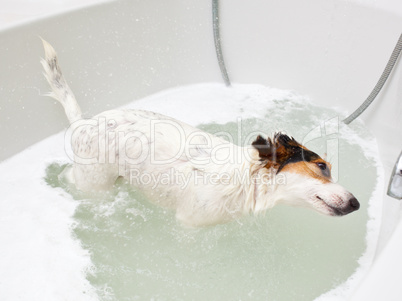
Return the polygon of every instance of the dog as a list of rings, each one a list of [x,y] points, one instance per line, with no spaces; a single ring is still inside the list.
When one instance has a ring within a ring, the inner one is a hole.
[[[106,111],[90,119],[84,119],[79,106],[61,71],[55,50],[49,43],[43,41],[45,57],[41,62],[45,71],[45,76],[52,89],[51,96],[61,103],[70,122],[70,130],[71,148],[74,154],[74,163],[68,177],[80,191],[100,191],[112,189],[118,178],[122,177],[131,184],[140,189],[156,204],[175,210],[177,220],[190,227],[199,227],[228,222],[247,214],[263,212],[279,203],[310,208],[328,216],[343,216],[359,209],[360,205],[356,198],[344,188],[331,179],[331,164],[284,133],[277,133],[271,138],[265,138],[260,134],[252,144],[244,147],[235,145],[217,136],[205,132],[169,117],[147,111],[122,109]]]

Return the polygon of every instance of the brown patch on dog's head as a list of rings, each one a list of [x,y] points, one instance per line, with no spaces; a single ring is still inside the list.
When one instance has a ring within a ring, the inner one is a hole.
[[[320,180],[323,183],[327,183],[331,182],[331,164],[321,159],[315,161],[309,162],[305,161],[301,161],[293,163],[286,164],[281,170],[283,172],[291,172],[300,174]]]
[[[303,174],[319,179],[324,182],[327,182],[331,180],[331,172],[330,174],[331,165],[315,153],[309,150],[298,142],[292,137],[290,137],[281,133],[276,133],[273,139],[270,138],[266,139],[259,135],[251,145],[258,150],[261,161],[265,161],[265,167],[277,169],[277,173],[284,171],[288,171]]]

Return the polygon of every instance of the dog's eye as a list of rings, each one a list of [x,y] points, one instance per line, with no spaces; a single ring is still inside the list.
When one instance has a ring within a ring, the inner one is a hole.
[[[317,164],[317,165],[320,169],[323,176],[329,178],[331,177],[330,169],[328,167],[326,163],[319,162],[315,164]]]

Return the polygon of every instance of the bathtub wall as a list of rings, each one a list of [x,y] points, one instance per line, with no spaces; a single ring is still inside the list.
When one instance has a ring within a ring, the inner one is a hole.
[[[62,108],[56,101],[43,96],[49,91],[39,61],[43,51],[39,36],[49,41],[57,50],[63,71],[87,117],[170,87],[202,82],[222,82],[214,50],[210,1],[188,0],[157,1],[127,0],[107,3],[59,15],[0,31],[0,142],[0,161],[69,126]],[[302,1],[280,0],[221,0],[221,29],[223,50],[230,78],[235,83],[258,83],[278,88],[294,90],[301,94],[309,95],[314,101],[323,105],[341,107],[351,112],[366,99],[380,76],[402,30],[402,7],[397,0],[375,1],[306,0]],[[402,148],[402,63],[399,59],[397,66],[382,92],[362,117],[377,138],[384,166],[385,186],[394,163]],[[381,251],[400,217],[400,202],[385,196],[384,205],[384,216],[379,244]],[[360,292],[367,292],[379,279],[371,277],[376,281],[366,283]],[[388,269],[381,274],[374,274],[385,281]]]

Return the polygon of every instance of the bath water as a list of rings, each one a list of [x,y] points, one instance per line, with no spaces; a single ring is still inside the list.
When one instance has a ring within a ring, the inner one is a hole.
[[[322,156],[326,153],[329,161],[333,164],[333,173],[336,180],[354,194],[361,203],[361,210],[340,218],[324,216],[308,209],[278,206],[259,216],[249,216],[226,224],[197,229],[187,229],[176,221],[172,211],[153,205],[136,189],[123,182],[118,183],[115,190],[95,198],[82,195],[71,186],[59,180],[59,175],[70,163],[63,156],[62,149],[54,152],[43,165],[44,175],[34,189],[59,196],[60,203],[49,201],[48,206],[63,206],[74,203],[74,210],[70,210],[66,224],[70,234],[62,236],[74,246],[74,258],[58,269],[75,268],[81,272],[82,293],[77,300],[230,300],[312,300],[329,291],[330,296],[342,300],[350,294],[354,284],[368,267],[375,245],[379,216],[375,209],[381,197],[378,192],[378,171],[379,163],[375,140],[359,121],[347,127],[340,122],[344,114],[335,109],[318,107],[305,97],[289,92],[256,85],[236,85],[230,89],[218,84],[201,84],[168,90],[132,103],[127,108],[139,108],[159,112],[191,124],[211,133],[230,133],[234,143],[241,145],[249,143],[259,133],[270,135],[276,131],[285,132]],[[26,201],[39,194],[26,191]],[[51,263],[42,272],[53,273]],[[67,288],[70,280],[67,274],[64,279]],[[64,252],[58,244],[55,251]],[[51,277],[47,285],[52,286]]]

